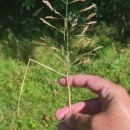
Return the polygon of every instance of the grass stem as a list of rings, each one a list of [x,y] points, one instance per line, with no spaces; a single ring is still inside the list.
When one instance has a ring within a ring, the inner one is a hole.
[[[71,93],[69,79],[70,68],[70,64],[69,51],[69,36],[68,23],[69,20],[68,15],[68,4],[69,4],[68,0],[66,2],[66,28],[65,26],[66,30],[65,33],[66,31],[66,46],[67,56],[66,60],[67,58],[67,76],[66,74],[67,80],[68,93],[69,107],[69,111],[71,114]]]
[[[29,66],[31,60],[29,59],[25,72],[24,77],[22,83],[20,92],[18,101],[17,114],[19,120],[20,112],[20,103],[22,94],[25,81],[27,73]]]
[[[52,68],[51,68],[46,65],[41,63],[29,58],[29,59],[25,72],[24,76],[21,87],[18,101],[18,103],[17,107],[18,105],[17,110],[17,115],[19,120],[20,114],[20,103],[22,94],[25,81],[27,73],[30,63],[31,62],[37,63],[38,64],[49,70],[50,70],[62,76],[66,77],[66,75],[62,74],[62,73],[57,71]]]
[[[42,66],[48,69],[49,70],[50,70],[60,75],[65,77],[66,76],[62,73],[53,69],[52,68],[47,66],[48,65],[43,64],[32,59],[29,59],[29,60]]]

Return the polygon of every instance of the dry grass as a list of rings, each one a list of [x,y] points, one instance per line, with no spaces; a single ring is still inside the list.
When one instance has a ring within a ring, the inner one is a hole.
[[[69,12],[68,10],[69,6],[67,5],[71,4],[75,4],[77,2],[84,2],[84,0],[75,0],[71,2],[67,1],[69,0],[63,1],[66,7],[66,14],[64,17],[61,13],[54,9],[50,2],[46,0],[43,0],[43,2],[50,10],[54,12],[54,14],[58,16],[59,17],[47,16],[46,17],[47,20],[43,19],[45,18],[40,18],[41,21],[48,26],[63,34],[64,43],[65,47],[62,46],[63,57],[56,56],[64,65],[65,66],[66,74],[61,74],[63,73],[56,71],[58,70],[53,69],[53,67],[50,67],[44,64],[38,62],[32,59],[29,59],[28,64],[26,68],[26,69],[20,91],[18,103],[18,117],[20,117],[20,104],[22,93],[24,86],[25,81],[27,73],[30,63],[31,62],[33,62],[40,65],[49,70],[53,71],[53,72],[58,74],[62,76],[67,78],[68,95],[69,109],[71,113],[71,92],[69,82],[69,77],[71,68],[74,63],[77,63],[77,65],[79,65],[85,63],[86,63],[87,59],[83,60],[84,56],[88,55],[87,54],[83,55],[82,53],[79,57],[78,55],[78,51],[77,52],[74,56],[74,60],[73,58],[72,62],[70,56],[73,52],[70,51],[69,44],[71,40],[72,37],[70,32],[74,32],[77,28],[77,27],[81,27],[82,29],[82,30],[77,36],[81,38],[78,44],[80,43],[82,47],[79,46],[78,50],[82,50],[80,49],[82,48],[83,51],[85,47],[90,44],[90,39],[86,40],[86,43],[83,45],[81,44],[83,40],[84,40],[83,36],[82,38],[79,36],[82,36],[86,33],[90,25],[94,24],[97,22],[95,21],[90,21],[91,18],[95,16],[95,13],[93,13],[86,17],[86,23],[82,23],[82,27],[81,24],[78,24],[79,18],[69,18]],[[50,19],[56,19],[54,20],[63,19],[64,24],[64,29],[63,31],[55,26],[50,23],[51,22],[46,21]],[[74,15],[85,12],[89,10],[90,10],[95,7],[95,4],[92,4],[92,5],[88,7],[81,10],[77,11],[78,12]],[[70,26],[69,28],[69,24],[70,22]],[[77,62],[78,60],[78,63]]]

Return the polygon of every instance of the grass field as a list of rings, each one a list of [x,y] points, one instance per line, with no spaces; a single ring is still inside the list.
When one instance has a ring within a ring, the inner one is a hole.
[[[57,109],[66,105],[68,105],[68,98],[67,89],[62,87],[58,85],[57,80],[61,76],[50,71],[38,65],[33,63],[30,65],[21,99],[20,108],[20,118],[18,121],[17,114],[17,105],[20,89],[26,66],[26,65],[19,57],[19,53],[24,55],[29,51],[29,56],[40,62],[45,64],[63,73],[65,73],[64,67],[60,60],[55,57],[54,53],[61,57],[61,52],[54,50],[53,51],[49,48],[45,46],[40,46],[33,48],[22,48],[14,50],[9,46],[5,46],[6,42],[14,44],[13,37],[12,39],[7,41],[3,40],[0,41],[0,85],[0,130],[28,130],[32,129],[39,130],[56,130],[56,126],[58,122],[55,118],[54,114]],[[130,80],[130,47],[128,43],[124,47],[122,44],[110,39],[108,36],[100,35],[97,41],[97,37],[95,36],[92,42],[98,46],[102,45],[104,47],[99,50],[95,52],[93,56],[89,55],[86,59],[87,59],[87,63],[83,64],[80,66],[72,66],[71,70],[71,74],[76,74],[80,73],[87,74],[92,74],[96,75],[101,76],[123,86],[129,92]],[[75,89],[71,88],[72,96],[72,102],[74,103],[82,100],[89,99],[96,96],[87,89]],[[28,41],[21,39],[15,39],[14,37],[15,42],[24,45],[33,41]],[[24,50],[24,52],[19,52],[19,50]]]

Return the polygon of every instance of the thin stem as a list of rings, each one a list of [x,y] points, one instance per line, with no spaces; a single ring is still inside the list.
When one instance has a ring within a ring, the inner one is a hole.
[[[71,114],[71,92],[69,79],[69,74],[70,68],[66,69],[68,70],[67,73],[67,82],[68,94],[69,106],[69,111]]]
[[[79,11],[73,14],[76,15],[82,12],[86,12],[86,11],[90,10],[90,9],[95,7],[95,4],[92,4],[92,5],[86,8]]]
[[[25,72],[23,80],[21,87],[21,88],[18,101],[18,106],[17,110],[18,118],[19,120],[19,118],[20,112],[19,114],[20,104],[21,98],[24,85],[24,84],[26,77],[28,69],[30,63],[30,59],[29,59]]]
[[[70,87],[69,80],[68,76],[69,78],[69,74],[67,74],[67,80],[68,86],[68,90],[69,94],[68,92],[69,100],[69,113],[73,112],[71,110],[71,92]]]
[[[18,118],[19,120],[20,110],[20,103],[22,94],[25,81],[28,69],[31,61],[40,65],[46,68],[47,69],[52,71],[58,74],[60,74],[60,75],[65,77],[67,75],[62,74],[62,73],[55,70],[49,67],[44,64],[41,63],[29,58],[29,59],[25,72],[24,76],[21,87],[19,96],[18,103],[17,112]]]
[[[67,54],[67,56],[69,51],[68,42],[68,32],[69,34],[68,29],[68,0],[67,0],[66,5],[66,44]]]
[[[69,111],[71,114],[71,93],[69,79],[70,68],[70,64],[69,51],[69,37],[68,24],[68,4],[69,4],[68,0],[66,2],[66,32],[65,30],[66,34],[66,44],[67,56],[67,60],[66,58],[67,62],[67,81],[68,93],[69,107]]]
[[[32,59],[29,59],[29,60],[42,66],[48,69],[49,70],[50,70],[60,75],[65,77],[65,75],[60,72],[57,71],[51,68],[46,65],[36,61]]]

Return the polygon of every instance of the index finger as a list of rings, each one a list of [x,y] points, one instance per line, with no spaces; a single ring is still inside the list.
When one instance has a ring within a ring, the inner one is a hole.
[[[99,95],[100,96],[102,97],[100,98],[104,98],[109,95],[109,96],[115,92],[114,89],[118,87],[118,86],[114,84],[109,81],[97,76],[89,75],[74,75],[69,77],[69,82],[70,86],[82,87],[86,87],[92,91],[93,92]],[[62,86],[66,86],[67,84],[67,78],[65,77],[60,79],[59,78],[59,82]]]

